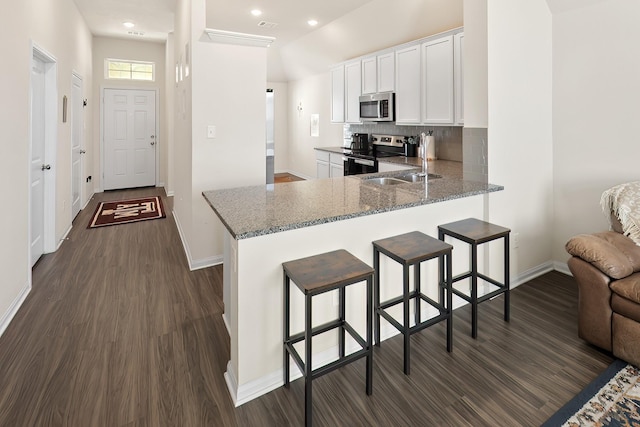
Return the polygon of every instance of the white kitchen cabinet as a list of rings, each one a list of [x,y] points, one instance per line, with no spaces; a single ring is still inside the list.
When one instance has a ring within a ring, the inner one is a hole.
[[[359,98],[361,94],[361,61],[359,60],[345,64],[344,68],[345,78],[345,123],[360,123]]]
[[[389,163],[381,161],[379,161],[378,164],[378,172],[382,173],[385,172],[399,171],[406,170],[415,169],[415,166],[410,166],[402,165],[394,163]]]
[[[330,71],[331,89],[331,123],[344,123],[345,119],[345,69],[344,64],[332,68]]]
[[[454,124],[454,45],[453,36],[447,36],[422,43],[422,124]]]
[[[340,177],[344,176],[344,162],[342,154],[334,153],[330,153],[329,168],[330,166],[330,177]]]
[[[388,52],[390,53],[382,54],[377,56],[377,92],[381,92],[394,91],[395,87],[395,52]]]
[[[395,102],[396,106],[396,124],[419,124],[421,120],[421,47],[418,43],[396,51],[395,54],[395,88],[396,98]]]
[[[330,158],[329,152],[318,150],[316,150],[316,175],[318,179],[329,178],[330,176],[330,168],[329,164]]]
[[[454,36],[454,83],[455,105],[455,123],[458,125],[464,125],[464,72],[464,33],[459,33]]]
[[[377,57],[375,56],[362,59],[361,65],[362,69],[362,94],[369,94],[377,92]]]

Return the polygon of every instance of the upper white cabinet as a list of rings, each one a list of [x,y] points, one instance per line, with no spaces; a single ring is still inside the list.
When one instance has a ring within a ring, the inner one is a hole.
[[[330,69],[331,91],[331,123],[344,123],[345,119],[345,66],[343,64]]]
[[[395,91],[396,95],[395,103],[396,109],[396,124],[419,124],[421,121],[421,57],[420,44],[417,44],[395,51],[396,77]]]
[[[464,72],[464,33],[459,33],[454,36],[454,83],[455,105],[455,123],[459,125],[464,125]]]
[[[394,91],[395,87],[395,53],[392,51],[362,59],[362,94],[368,94],[380,92]]]
[[[454,124],[454,112],[454,36],[447,36],[422,43],[422,124]]]
[[[455,29],[371,54],[362,58],[345,62],[331,69],[331,122],[336,123],[360,123],[359,112],[359,97],[363,94],[382,92],[395,92],[395,123],[399,125],[453,125],[462,126],[464,122],[464,34],[461,28]]]
[[[356,60],[333,67],[330,71],[331,89],[331,123],[360,123],[359,110],[359,98],[361,94],[361,60]]]
[[[377,57],[373,56],[368,58],[362,59],[361,65],[362,67],[362,94],[369,94],[377,92]]]
[[[361,60],[346,63],[344,67],[345,73],[345,123],[360,123],[359,99],[361,92]]]
[[[381,92],[394,91],[395,85],[395,57],[394,52],[388,52],[390,53],[382,54],[377,56],[377,92]]]

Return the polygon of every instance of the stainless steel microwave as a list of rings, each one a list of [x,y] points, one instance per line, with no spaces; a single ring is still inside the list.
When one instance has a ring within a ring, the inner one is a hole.
[[[382,92],[380,93],[359,96],[360,120],[364,122],[394,122],[395,96],[394,92]]]

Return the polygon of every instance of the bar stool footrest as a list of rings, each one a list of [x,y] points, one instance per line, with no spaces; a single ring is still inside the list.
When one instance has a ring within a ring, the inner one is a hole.
[[[355,341],[360,345],[361,349],[332,362],[317,368],[311,371],[311,377],[314,379],[347,364],[356,359],[367,356],[369,352],[366,341],[361,336],[347,321],[342,321],[338,320],[326,323],[313,328],[311,335],[312,337],[337,328],[343,328],[351,337]],[[303,341],[305,337],[303,332],[291,336],[290,339],[284,342],[286,350],[293,358],[304,377],[305,375],[305,363],[296,349],[293,344]]]

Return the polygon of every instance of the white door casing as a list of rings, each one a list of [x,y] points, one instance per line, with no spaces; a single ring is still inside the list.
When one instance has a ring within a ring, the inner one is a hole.
[[[152,90],[114,89],[104,89],[103,100],[103,190],[152,186],[156,185],[156,149],[157,145],[156,118],[156,92]]]
[[[45,196],[44,183],[46,167],[45,158],[45,64],[39,58],[33,58],[33,64],[31,78],[31,151],[30,174],[30,216],[30,261],[32,267],[44,253],[44,212]]]
[[[32,60],[30,80],[30,129],[28,167],[29,173],[29,203],[28,218],[29,264],[31,268],[42,254],[54,252],[57,248],[56,227],[56,160],[58,121],[57,65],[56,59],[32,41],[30,45],[30,53]]]
[[[72,128],[71,143],[71,161],[72,169],[71,174],[72,178],[71,189],[72,187],[71,220],[75,219],[82,207],[82,185],[83,167],[82,154],[84,154],[82,139],[83,131],[83,111],[82,88],[82,78],[73,72],[72,77],[71,110],[71,124]]]

